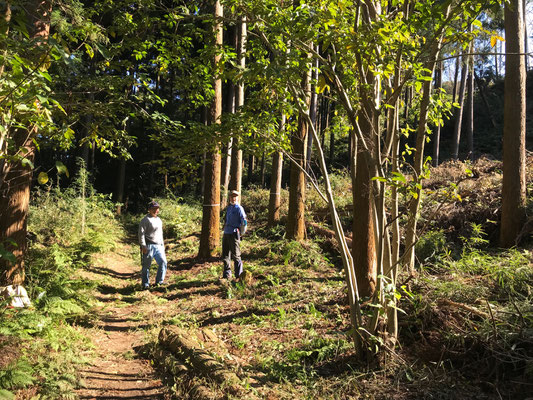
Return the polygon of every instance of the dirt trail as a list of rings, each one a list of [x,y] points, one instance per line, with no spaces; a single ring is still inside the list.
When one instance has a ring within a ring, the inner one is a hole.
[[[96,260],[93,269],[86,273],[88,278],[101,282],[97,289],[97,296],[102,304],[94,319],[96,325],[85,332],[90,336],[95,347],[93,362],[81,371],[82,387],[77,393],[80,399],[169,399],[168,391],[157,376],[149,361],[141,358],[138,354],[138,347],[144,344],[145,338],[143,330],[145,319],[138,301],[131,301],[136,297],[128,297],[123,302],[124,296],[150,296],[158,294],[136,291],[137,278],[139,277],[139,267],[128,253],[132,250],[128,247],[123,247]]]

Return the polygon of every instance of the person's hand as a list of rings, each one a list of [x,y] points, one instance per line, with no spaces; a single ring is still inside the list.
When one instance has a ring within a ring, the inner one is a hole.
[[[141,250],[143,254],[147,254],[148,250],[146,246],[141,246]]]

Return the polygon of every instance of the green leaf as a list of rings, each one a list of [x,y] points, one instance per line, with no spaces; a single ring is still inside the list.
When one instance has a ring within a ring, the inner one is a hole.
[[[39,183],[43,185],[47,183],[49,179],[48,174],[45,172],[40,172],[37,179]]]
[[[56,168],[59,174],[65,174],[68,178],[69,176],[69,172],[66,166],[60,161],[56,161]]]
[[[23,158],[21,161],[21,164],[25,167],[32,169],[34,168],[34,164],[28,159],[27,158]]]
[[[39,71],[39,74],[43,77],[50,82],[52,82],[52,79],[49,73],[45,71]]]
[[[86,44],[85,45],[86,52],[92,60],[93,56],[94,58],[94,51],[92,47],[90,45]]]

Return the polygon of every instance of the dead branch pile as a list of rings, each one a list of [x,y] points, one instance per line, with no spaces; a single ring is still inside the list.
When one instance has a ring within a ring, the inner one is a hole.
[[[247,399],[254,397],[246,391],[240,378],[223,363],[220,356],[214,350],[224,348],[223,342],[212,332],[204,329],[200,330],[184,329],[174,326],[162,328],[159,334],[159,348],[153,352],[153,356],[166,371],[176,377],[187,378],[194,380],[199,377],[204,378],[210,383],[215,385],[218,390],[214,390],[209,387],[214,385],[193,384],[190,393],[191,398],[207,400],[212,400],[224,397],[224,395],[217,395],[218,392],[229,393],[235,396],[241,396],[246,395]]]

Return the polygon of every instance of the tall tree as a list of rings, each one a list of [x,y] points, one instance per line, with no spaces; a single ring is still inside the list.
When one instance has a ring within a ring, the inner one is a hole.
[[[525,219],[526,190],[525,158],[526,108],[526,77],[524,47],[524,24],[522,0],[512,0],[505,3],[505,31],[506,41],[505,58],[504,117],[503,144],[503,169],[502,208],[500,238],[500,246],[509,247],[515,245]]]
[[[439,122],[435,127],[432,138],[433,144],[433,152],[432,165],[436,168],[439,164],[440,142],[441,125]],[[436,65],[435,78],[435,88],[437,91],[441,89],[442,85],[442,60]]]
[[[220,233],[219,225],[220,215],[220,179],[221,165],[220,146],[217,141],[206,155],[202,225],[202,229],[200,238],[199,257],[205,259],[213,256],[215,248],[219,245]],[[213,85],[214,89],[214,96],[209,114],[209,121],[210,125],[219,124],[222,111],[222,81],[218,72],[219,64],[221,61],[221,56],[219,52],[215,49],[213,60],[213,70],[215,74]],[[214,47],[217,49],[221,47],[223,43],[223,26],[222,22],[223,14],[223,9],[220,0],[215,0],[214,9]]]
[[[305,194],[306,186],[305,182],[306,152],[306,147],[308,128],[308,122],[301,112],[298,118],[298,129],[291,135],[292,157],[294,161],[291,165],[290,172],[289,205],[286,233],[288,239],[300,241],[304,240],[306,235],[305,220]],[[306,107],[310,106],[311,66],[310,63],[302,81],[301,88]]]
[[[280,150],[273,153],[272,160],[272,166],[270,187],[270,191],[268,211],[268,226],[271,227],[275,226],[280,220],[281,191],[282,181],[283,154]],[[279,127],[280,132],[284,132],[286,116],[282,114]]]
[[[461,72],[460,85],[458,99],[459,106],[456,110],[455,115],[455,121],[453,137],[452,148],[452,155],[453,159],[457,160],[459,156],[459,150],[461,134],[462,122],[464,111],[464,101],[466,89],[467,74],[468,70],[467,56],[464,53],[462,57],[463,61]]]
[[[243,159],[242,150],[239,146],[240,142],[240,138],[237,136],[233,138],[233,149],[231,157],[231,165],[229,189],[241,192],[242,179]],[[238,34],[237,47],[237,53],[239,69],[243,72],[246,66],[246,57],[245,53],[246,49],[247,29],[246,17],[242,16],[237,30]],[[236,107],[239,109],[243,107],[245,103],[245,93],[244,80],[242,79],[237,83],[236,94]]]
[[[33,122],[26,123],[22,122],[25,127],[17,127],[8,133],[13,142],[8,147],[6,152],[8,157],[1,162],[2,169],[0,179],[0,245],[4,245],[15,257],[14,263],[5,258],[0,258],[0,285],[11,284],[21,284],[24,280],[24,257],[27,247],[26,231],[30,196],[30,187],[33,174],[33,161],[36,150],[35,138],[38,134],[38,124]],[[28,27],[32,40],[29,55],[33,63],[32,68],[38,69],[43,68],[42,59],[48,53],[48,41],[50,29],[51,3],[45,0],[32,0],[26,9],[26,15]],[[36,112],[39,113],[40,109],[39,103],[36,99]],[[36,71],[28,72],[30,75]]]

